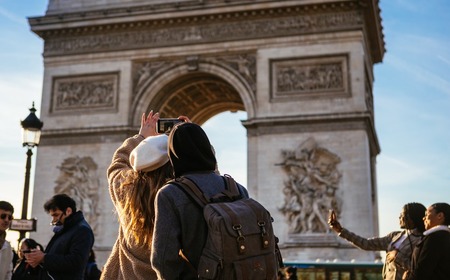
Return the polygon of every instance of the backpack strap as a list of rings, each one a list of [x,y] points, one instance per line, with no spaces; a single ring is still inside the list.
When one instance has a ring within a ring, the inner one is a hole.
[[[168,182],[168,184],[172,184],[176,185],[191,198],[202,208],[207,204],[211,202],[230,201],[238,200],[242,198],[241,194],[234,179],[229,175],[225,174],[222,178],[224,179],[225,186],[225,190],[217,194],[210,198],[201,190],[193,180],[187,177],[180,177]]]
[[[225,195],[232,201],[237,200],[242,198],[242,196],[239,190],[235,181],[230,175],[226,174],[223,175],[225,176],[222,176],[225,182],[225,191],[221,192]]]
[[[168,183],[173,183],[182,189],[190,197],[199,205],[203,208],[205,205],[209,203],[209,199],[200,189],[195,182],[190,179],[186,177],[180,177]]]

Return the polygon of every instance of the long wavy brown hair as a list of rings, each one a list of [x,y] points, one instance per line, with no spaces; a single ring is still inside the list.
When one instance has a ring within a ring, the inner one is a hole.
[[[124,208],[124,214],[130,218],[130,223],[126,227],[126,231],[133,234],[136,243],[148,246],[150,248],[152,239],[155,216],[154,204],[156,195],[159,189],[169,180],[173,178],[173,170],[169,161],[165,165],[155,170],[148,172],[136,172],[131,170],[123,184],[128,187],[131,187],[131,192],[129,192],[128,198]]]

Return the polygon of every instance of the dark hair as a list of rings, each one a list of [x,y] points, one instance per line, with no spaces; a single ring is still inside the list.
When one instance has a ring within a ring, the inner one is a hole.
[[[43,251],[43,246],[35,241],[34,239],[28,238],[23,238],[20,243],[25,243],[29,249],[34,249],[38,248],[39,250]]]
[[[14,208],[9,202],[5,201],[0,201],[0,209],[7,211],[11,211],[9,212],[14,213]]]
[[[413,223],[415,228],[421,232],[425,231],[425,226],[423,220],[426,211],[426,207],[420,203],[414,202],[410,203],[409,203],[404,206],[405,212],[408,218],[412,220]]]
[[[209,140],[204,130],[199,125],[192,123],[182,123],[175,126],[170,132],[168,140],[169,158],[174,170],[174,176],[178,177],[186,173],[197,172],[205,172],[209,171],[213,172],[216,168],[217,162]]]
[[[96,262],[96,257],[95,253],[93,249],[91,249],[90,252],[88,260],[88,262]]]
[[[430,206],[435,209],[436,213],[443,213],[445,217],[444,224],[446,225],[450,225],[450,205],[446,203],[440,202],[442,203],[435,203]]]
[[[73,213],[75,213],[77,209],[76,208],[76,203],[72,198],[65,194],[56,194],[49,200],[44,204],[44,208],[47,213],[51,210],[55,211],[59,209],[60,210],[64,212],[67,208],[71,208]]]

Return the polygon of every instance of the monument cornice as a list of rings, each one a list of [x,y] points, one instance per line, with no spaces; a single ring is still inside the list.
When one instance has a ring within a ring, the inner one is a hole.
[[[354,112],[350,113],[337,113],[310,115],[274,117],[268,117],[251,119],[241,122],[246,127],[248,136],[256,136],[286,133],[311,132],[317,132],[324,131],[328,132],[333,131],[358,130],[362,130],[366,131],[371,141],[369,141],[372,156],[377,156],[380,152],[380,146],[375,129],[372,115],[368,112]]]
[[[162,9],[158,10],[153,6],[144,6],[137,12],[128,11],[124,8],[99,11],[83,12],[28,18],[33,31],[45,40],[44,53],[45,57],[75,54],[106,52],[197,44],[254,39],[260,39],[287,36],[294,36],[318,33],[357,30],[365,28],[382,28],[371,22],[364,22],[363,15],[367,13],[378,15],[378,18],[371,19],[379,22],[379,15],[371,11],[373,5],[368,5],[365,1],[346,1],[315,4],[311,3],[299,5],[297,1],[286,1],[289,5],[283,2],[249,5],[243,9],[242,5],[236,5],[222,9],[203,9],[194,14],[185,9],[178,8],[167,16],[169,11]],[[369,38],[371,52],[375,55],[372,59],[376,62],[381,61],[384,50],[384,42],[381,38]]]
[[[193,0],[189,1],[162,3],[158,3],[143,5],[111,7],[112,6],[102,5],[103,8],[92,8],[89,10],[49,10],[45,16],[37,16],[28,18],[30,24],[36,33],[41,30],[52,29],[60,29],[63,27],[75,27],[91,25],[91,22],[97,23],[102,22],[106,24],[110,22],[114,23],[119,22],[134,22],[136,18],[151,20],[162,19],[168,19],[167,14],[174,18],[179,18],[191,16],[201,16],[224,13],[220,10],[225,10],[229,13],[239,12],[243,11],[244,5],[246,14],[253,14],[258,11],[265,11],[276,10],[279,14],[284,9],[290,9],[298,7],[299,1],[287,1],[261,0],[239,1],[234,2],[219,0]],[[329,6],[333,8],[348,4],[353,5],[359,1],[351,0],[322,2],[316,5],[314,0],[309,1],[301,1],[306,10],[312,10],[325,9]]]
[[[120,142],[133,135],[137,134],[139,127],[127,126],[110,126],[108,127],[97,127],[75,128],[53,129],[44,129],[42,132],[40,146],[69,145],[95,144],[107,142]]]

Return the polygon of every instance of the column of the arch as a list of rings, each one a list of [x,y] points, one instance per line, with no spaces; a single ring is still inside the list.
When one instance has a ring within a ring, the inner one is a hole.
[[[366,72],[367,63],[363,41],[359,33],[349,33],[339,44],[334,42],[258,50],[257,108],[255,116],[244,122],[248,132],[248,186],[250,195],[262,202],[275,218],[275,229],[281,241],[285,258],[292,261],[338,260],[347,261],[354,259],[361,261],[373,261],[377,254],[355,249],[328,231],[325,223],[328,207],[336,207],[342,224],[364,236],[377,236],[377,210],[374,158],[379,150],[373,123],[373,114],[366,101],[366,80],[370,79]],[[335,77],[313,77],[312,71],[320,71],[326,68],[328,75],[340,75]],[[313,84],[301,86],[289,83],[308,82]],[[283,79],[285,73],[296,77]],[[320,214],[313,208],[322,207]]]

